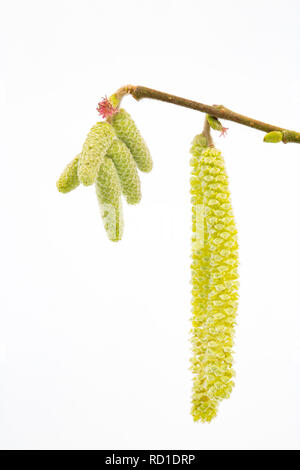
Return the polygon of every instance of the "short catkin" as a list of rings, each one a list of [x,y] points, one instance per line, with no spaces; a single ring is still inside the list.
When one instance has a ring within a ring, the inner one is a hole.
[[[116,136],[115,132],[111,124],[107,122],[97,122],[91,129],[84,143],[80,157],[78,167],[78,178],[82,184],[87,186],[92,184],[95,182],[101,163],[103,163],[106,152],[111,145]]]
[[[130,151],[124,142],[119,139],[115,139],[106,154],[107,157],[111,158],[116,168],[120,181],[123,193],[126,199],[129,204],[137,204],[141,199],[141,190],[140,179],[138,173],[136,164],[134,159]]]
[[[78,154],[65,168],[61,175],[60,176],[56,184],[58,191],[62,193],[67,193],[73,190],[77,187],[79,186],[80,182],[78,178],[77,169],[78,171],[78,165],[80,154]]]
[[[232,211],[228,182],[224,161],[221,152],[212,147],[205,147],[194,138],[191,152],[193,156],[191,160],[192,173],[191,182],[192,208],[192,319],[192,342],[193,356],[191,362],[191,368],[194,376],[193,381],[192,414],[195,421],[209,422],[216,416],[219,402],[230,395],[233,385],[234,372],[232,368],[233,360],[233,352],[234,326],[236,318],[238,295],[238,253],[237,232]]]
[[[138,204],[141,199],[141,185],[137,168],[147,172],[152,169],[152,160],[148,148],[130,116],[125,110],[119,110],[117,97],[113,102],[105,98],[98,105],[99,114],[107,120],[95,124],[91,129],[83,145],[82,152],[67,166],[57,182],[58,191],[65,193],[75,189],[80,183],[87,186],[95,183],[97,195],[106,231],[110,240],[115,241],[121,240],[123,232],[123,220],[121,196],[121,191],[129,204]]]
[[[112,160],[105,156],[104,160],[99,169],[95,184],[96,192],[103,220],[104,226],[110,240],[115,241],[121,240],[123,232],[123,218],[121,196],[121,186],[117,171]]]
[[[114,128],[118,137],[126,144],[133,156],[139,169],[144,172],[151,172],[153,165],[149,150],[145,142],[131,117],[124,109],[120,109],[120,111],[113,116],[111,121]]]

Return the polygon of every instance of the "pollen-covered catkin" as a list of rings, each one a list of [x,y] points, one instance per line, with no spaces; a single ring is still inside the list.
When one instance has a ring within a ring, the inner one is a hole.
[[[193,356],[191,360],[191,369],[194,374],[193,381],[193,403],[192,414],[195,420],[209,421],[216,416],[217,410],[217,401],[208,396],[205,369],[205,365],[203,361],[207,350],[206,337],[206,325],[208,313],[207,309],[210,277],[210,253],[207,242],[208,236],[207,226],[204,215],[204,203],[201,182],[198,177],[198,159],[194,156],[190,162],[192,169],[191,175],[192,215],[192,262],[191,266],[192,300],[192,346]],[[196,152],[199,153],[199,146],[197,146]],[[195,139],[192,144],[195,148]]]
[[[107,153],[106,156],[112,159],[118,173],[123,193],[126,199],[129,204],[137,204],[141,199],[141,190],[140,179],[138,173],[136,164],[130,151],[124,142],[117,138],[112,144]]]
[[[120,111],[113,116],[111,121],[114,128],[119,139],[123,141],[127,146],[132,154],[136,162],[139,169],[144,172],[150,172],[152,168],[153,164],[151,156],[148,148],[145,142],[131,117],[124,109],[120,109]]]
[[[112,160],[105,156],[104,160],[99,169],[95,184],[97,196],[103,220],[104,226],[110,240],[115,241],[121,240],[123,232],[123,218],[121,196],[121,186],[117,171]]]
[[[114,129],[108,122],[97,122],[91,129],[84,143],[80,157],[78,167],[78,176],[81,183],[87,186],[93,184],[96,179],[100,165],[103,163],[106,152],[111,145],[116,136]]]
[[[62,193],[67,193],[73,190],[77,187],[78,187],[80,183],[78,177],[77,171],[80,154],[79,154],[67,165],[62,173],[59,178],[56,184],[58,190]]]
[[[212,147],[205,148],[200,146],[194,145],[192,149],[193,158],[191,159],[192,173],[191,185],[192,201],[192,221],[193,225],[192,246],[192,335],[193,357],[191,361],[194,378],[193,383],[192,414],[195,421],[210,421],[216,415],[219,401],[229,396],[233,386],[234,371],[232,370],[234,327],[236,316],[238,296],[238,253],[237,232],[232,212],[227,176],[223,159],[221,152]]]

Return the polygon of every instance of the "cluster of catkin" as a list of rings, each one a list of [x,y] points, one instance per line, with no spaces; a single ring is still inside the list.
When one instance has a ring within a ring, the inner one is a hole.
[[[238,297],[238,252],[237,233],[231,205],[228,181],[223,158],[220,151],[211,146],[207,146],[207,141],[204,135],[200,133],[193,141],[191,151],[192,156],[191,161],[192,231],[192,281],[192,342],[193,356],[191,360],[191,367],[193,374],[192,414],[195,421],[209,422],[216,416],[219,403],[222,399],[228,398],[233,388],[233,352],[234,328],[236,317]]]
[[[74,158],[66,167],[57,182],[57,187],[60,192],[67,193],[73,190],[81,183],[86,186],[95,184],[96,191],[105,229],[110,240],[118,241],[122,238],[123,230],[123,219],[121,195],[122,192],[129,204],[137,204],[141,199],[141,186],[137,168],[144,172],[150,172],[152,168],[152,160],[147,146],[130,115],[124,109],[120,109],[107,121],[98,122],[91,129],[84,143],[81,153]]]

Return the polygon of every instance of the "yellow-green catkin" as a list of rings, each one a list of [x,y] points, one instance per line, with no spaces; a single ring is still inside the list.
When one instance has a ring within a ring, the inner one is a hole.
[[[107,153],[106,156],[112,159],[118,173],[123,193],[126,199],[129,204],[137,204],[141,199],[141,190],[140,179],[138,173],[136,164],[134,159],[129,149],[124,142],[117,138],[112,144]]]
[[[132,154],[136,162],[139,169],[144,172],[150,172],[153,166],[152,158],[151,158],[149,150],[145,142],[131,117],[124,109],[120,109],[120,111],[114,115],[111,122],[114,128],[119,139],[123,141],[127,146]]]
[[[78,169],[78,165],[80,154],[79,154],[67,165],[58,180],[56,184],[58,190],[62,193],[67,193],[73,190],[77,187],[78,187],[80,183],[78,177],[77,171]]]
[[[92,184],[95,182],[101,163],[103,163],[105,155],[116,136],[114,129],[110,123],[106,122],[97,122],[91,129],[84,143],[80,157],[78,167],[78,178],[81,183],[87,186]]]
[[[195,421],[209,422],[216,416],[219,402],[224,398],[228,398],[232,389],[234,373],[232,366],[233,360],[233,352],[234,326],[236,317],[238,296],[238,253],[237,232],[232,211],[228,182],[224,161],[221,152],[212,147],[205,147],[196,143],[194,138],[192,149],[191,170],[192,222],[192,343],[193,356],[191,361],[193,376],[192,414]]]
[[[111,159],[105,156],[104,160],[99,169],[95,184],[97,196],[105,229],[110,240],[115,241],[121,240],[123,232],[123,217],[121,197],[121,186],[117,171],[113,162]]]

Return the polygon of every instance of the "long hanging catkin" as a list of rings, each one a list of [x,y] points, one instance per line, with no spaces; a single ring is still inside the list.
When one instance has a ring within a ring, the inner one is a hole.
[[[200,418],[204,421],[209,421],[216,416],[217,410],[217,401],[208,396],[204,359],[207,352],[207,345],[206,330],[208,311],[208,300],[210,280],[210,251],[208,245],[208,233],[205,212],[204,198],[201,181],[199,177],[199,157],[203,149],[206,145],[206,138],[200,134],[193,141],[191,152],[194,155],[190,162],[192,168],[190,185],[191,183],[192,207],[192,257],[191,271],[192,277],[192,330],[193,334],[192,339],[192,346],[193,356],[191,359],[191,369],[194,374],[193,381],[193,406],[192,413],[196,421]]]
[[[223,159],[221,152],[212,147],[206,147],[205,136],[199,135],[194,139],[191,151],[193,156],[191,160],[192,172],[191,184],[192,204],[192,289],[192,341],[193,355],[191,368],[194,375],[193,381],[192,414],[195,421],[210,421],[216,416],[219,401],[229,396],[233,386],[232,351],[238,295],[237,269],[238,265],[238,255],[237,232],[232,212],[227,176]]]
[[[96,192],[103,220],[104,226],[110,240],[115,241],[121,240],[123,232],[123,218],[121,196],[121,186],[117,171],[112,160],[108,157],[104,157],[104,161],[100,166],[97,178],[95,184]]]
[[[87,186],[92,184],[95,182],[101,163],[103,163],[105,155],[107,151],[116,137],[115,132],[111,124],[107,122],[97,122],[91,129],[84,143],[80,157],[78,167],[78,178],[82,184]]]
[[[111,121],[114,128],[119,139],[123,141],[127,146],[132,154],[136,162],[139,169],[144,172],[149,172],[152,170],[153,164],[151,156],[148,148],[145,142],[131,117],[124,109],[120,109],[112,118]]]

